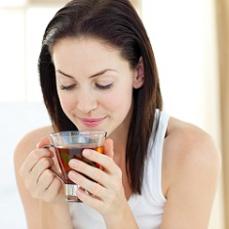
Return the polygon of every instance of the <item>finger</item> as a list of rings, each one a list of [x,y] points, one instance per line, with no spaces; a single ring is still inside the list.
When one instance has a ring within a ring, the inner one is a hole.
[[[48,190],[48,188],[54,179],[55,177],[53,173],[48,169],[44,170],[42,174],[40,176],[37,183],[37,192],[41,195],[47,188]]]
[[[49,137],[44,137],[37,143],[36,147],[39,148],[37,149],[44,148],[50,151],[52,157],[54,157],[54,154],[52,150],[50,149],[52,148],[51,141]]]
[[[87,164],[87,163],[81,161],[76,159],[72,159],[71,161],[70,159],[69,165],[71,168],[85,175],[95,181],[99,183],[103,186],[105,187],[109,187],[110,181],[110,177],[103,171],[102,170]]]
[[[41,158],[46,157],[46,158],[51,156],[51,154],[49,150],[43,149],[36,149],[31,152],[22,164],[20,170],[21,177],[22,176],[26,176],[30,173],[33,168]]]
[[[48,158],[41,158],[38,163],[34,167],[31,172],[31,176],[33,177],[35,182],[38,183],[38,182],[40,178],[40,177],[46,169],[51,168],[51,167],[53,164],[53,163],[52,159]]]
[[[76,193],[77,197],[84,203],[92,208],[96,209],[97,210],[101,209],[102,207],[103,201],[96,198],[92,196],[86,192],[81,189],[78,189]]]
[[[62,183],[61,182],[58,178],[54,178],[50,185],[48,187],[45,191],[44,195],[44,199],[47,201],[51,201],[54,200],[57,195],[60,191],[62,187]]]
[[[104,151],[106,155],[113,159],[114,153],[114,151],[113,140],[109,138],[105,140],[104,145]]]
[[[102,200],[104,200],[106,197],[107,189],[104,188],[104,187],[97,183],[76,172],[72,171],[70,171],[69,174],[69,178],[75,183],[80,186],[80,188],[85,190],[87,191],[98,198]]]
[[[47,136],[44,137],[38,142],[36,146],[37,148],[41,148],[45,146],[46,145],[50,145],[51,143],[51,141],[49,137]]]
[[[82,153],[84,157],[91,161],[96,163],[102,166],[108,173],[113,174],[119,173],[120,168],[116,165],[112,158],[104,154],[101,154],[93,150],[88,149],[84,149]]]
[[[55,173],[56,178],[58,178],[64,185],[64,179],[62,174],[60,173],[62,172],[58,172],[54,164],[50,169],[53,173],[54,175]]]
[[[24,177],[26,184],[26,186],[28,189],[35,190],[37,189],[38,182],[41,175],[42,175],[43,171],[50,167],[50,165],[48,165],[52,163],[53,162],[49,162],[47,158],[42,158],[33,169],[28,175]]]

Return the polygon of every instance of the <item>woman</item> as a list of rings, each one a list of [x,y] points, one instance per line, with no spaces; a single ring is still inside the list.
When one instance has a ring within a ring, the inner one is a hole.
[[[58,11],[47,27],[44,36],[39,61],[39,74],[44,101],[52,122],[52,126],[40,128],[29,133],[21,140],[16,149],[15,156],[16,177],[29,228],[159,228],[170,229],[207,228],[220,168],[220,157],[209,135],[200,129],[192,125],[168,116],[162,109],[162,101],[157,71],[152,49],[143,25],[136,12],[128,0],[74,0]],[[92,150],[85,150],[83,156],[105,167],[103,171],[73,159],[69,164],[72,169],[69,173],[69,178],[93,195],[79,190],[76,195],[83,203],[68,204],[64,199],[63,184],[53,171],[55,165],[52,152],[43,147],[49,143],[49,134],[55,131],[72,130],[99,130],[107,130],[108,137],[105,142],[105,154],[101,155]],[[82,175],[87,175],[90,179]]]

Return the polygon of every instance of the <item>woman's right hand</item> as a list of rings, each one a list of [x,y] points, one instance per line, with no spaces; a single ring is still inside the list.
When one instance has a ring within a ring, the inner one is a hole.
[[[48,202],[63,202],[65,198],[63,188],[62,182],[59,177],[56,176],[55,172],[52,171],[55,166],[53,159],[53,152],[43,147],[48,144],[49,144],[49,140],[47,138],[42,140],[37,144],[37,148],[30,153],[22,164],[19,171],[23,179],[26,188],[30,193],[33,198],[39,199]]]

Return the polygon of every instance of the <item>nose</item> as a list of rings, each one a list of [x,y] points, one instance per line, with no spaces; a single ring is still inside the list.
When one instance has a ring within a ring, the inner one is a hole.
[[[89,90],[81,90],[78,95],[77,104],[77,108],[80,112],[85,113],[89,113],[94,110],[96,109],[97,105],[97,99],[95,95]]]

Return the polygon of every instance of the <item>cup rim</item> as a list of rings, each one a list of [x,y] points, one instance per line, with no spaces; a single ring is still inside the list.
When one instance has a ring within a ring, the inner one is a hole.
[[[49,135],[52,137],[54,137],[62,135],[69,135],[76,136],[78,135],[89,136],[104,135],[102,136],[106,137],[107,133],[106,131],[100,130],[87,130],[83,131],[75,130],[66,130],[68,131],[64,131],[54,132]]]

